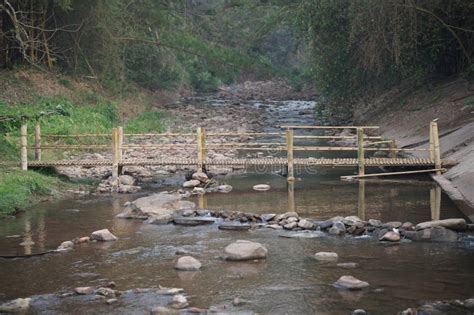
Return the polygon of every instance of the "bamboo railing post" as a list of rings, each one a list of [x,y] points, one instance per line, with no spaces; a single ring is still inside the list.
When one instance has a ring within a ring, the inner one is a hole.
[[[198,171],[203,172],[204,170],[204,161],[206,156],[205,147],[206,149],[205,132],[204,128],[198,127],[197,130],[197,135],[198,155]]]
[[[118,161],[120,162],[123,158],[123,152],[124,152],[123,148],[124,136],[123,128],[124,127],[120,126],[118,128]],[[118,175],[121,175],[122,173],[123,165],[122,167],[119,163],[118,170]]]
[[[20,132],[20,151],[21,165],[21,169],[26,171],[28,168],[27,149],[27,125],[28,124],[24,123],[21,125]]]
[[[35,160],[37,161],[41,161],[41,154],[42,156],[41,147],[41,130],[40,123],[38,120],[35,124]]]
[[[294,131],[291,129],[287,129],[286,132],[287,152],[287,160],[288,166],[287,164],[288,169],[287,174],[287,180],[291,182],[295,180],[294,173],[294,169],[293,148],[293,141]]]
[[[112,178],[118,178],[119,174],[119,170],[120,152],[119,137],[119,133],[118,128],[113,128],[112,131]]]
[[[392,139],[390,143],[390,150],[391,148],[389,155],[390,158],[395,158],[397,157],[396,144],[396,140],[394,139]]]
[[[362,220],[366,220],[366,216],[365,197],[365,182],[364,180],[360,180],[358,184],[359,184],[358,189],[358,217],[362,219]]]
[[[436,121],[432,121],[432,134],[434,146],[434,154],[435,168],[440,170],[441,166],[441,157],[440,150],[439,135],[438,126]],[[435,174],[439,175],[442,173],[438,170]]]
[[[433,132],[433,126],[434,122],[430,122],[429,145],[430,159],[434,161],[435,157],[434,143]]]
[[[358,147],[358,175],[364,175],[365,173],[365,166],[364,147],[364,132],[363,128],[359,128],[357,129]]]

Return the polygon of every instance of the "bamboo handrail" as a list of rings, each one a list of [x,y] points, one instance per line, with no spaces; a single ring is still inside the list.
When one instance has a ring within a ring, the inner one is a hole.
[[[73,134],[69,135],[59,134],[41,134],[41,137],[46,138],[69,138],[88,137],[109,137],[112,135],[110,134]]]
[[[284,133],[278,132],[253,132],[235,133],[227,133],[209,132],[211,133],[206,133],[206,136],[243,136],[262,135],[279,135],[284,136]]]
[[[143,133],[139,134],[135,133],[124,133],[124,136],[136,137],[145,136],[185,136],[196,136],[196,134],[194,133]]]
[[[283,129],[360,129],[358,128],[365,129],[377,129],[381,127],[377,126],[311,126],[285,125],[281,125],[280,128]]]

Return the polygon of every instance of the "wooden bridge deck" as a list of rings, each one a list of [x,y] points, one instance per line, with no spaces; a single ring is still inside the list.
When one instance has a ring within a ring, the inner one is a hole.
[[[279,158],[252,158],[206,159],[202,161],[203,165],[212,166],[288,166],[288,158]],[[428,158],[365,158],[365,166],[381,167],[384,166],[435,166],[435,161]],[[81,166],[85,167],[106,166],[111,166],[114,164],[112,159],[102,159],[98,160],[58,160],[36,161],[28,161],[28,167],[66,166]],[[295,158],[292,164],[302,166],[340,167],[351,166],[358,166],[358,158]],[[171,165],[197,165],[201,163],[198,159],[184,159],[175,158],[171,159],[123,159],[118,162],[118,166],[148,166]]]

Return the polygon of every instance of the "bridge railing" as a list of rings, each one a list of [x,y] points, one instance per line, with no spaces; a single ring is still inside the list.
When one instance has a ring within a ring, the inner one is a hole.
[[[28,167],[28,149],[34,149],[34,157],[37,162],[42,160],[42,150],[110,150],[112,156],[111,161],[113,176],[118,176],[121,172],[123,162],[127,160],[126,152],[137,149],[152,150],[157,153],[168,150],[192,149],[196,156],[198,170],[204,170],[209,151],[217,152],[254,151],[286,152],[286,160],[288,180],[294,180],[295,152],[305,151],[309,152],[352,151],[357,152],[358,175],[365,175],[366,151],[387,151],[389,158],[395,159],[398,152],[409,152],[420,151],[429,152],[430,158],[437,169],[441,168],[441,162],[437,122],[433,120],[430,124],[429,148],[399,148],[393,139],[383,139],[379,136],[371,136],[366,134],[366,130],[380,128],[376,126],[304,126],[290,125],[280,126],[280,131],[272,132],[207,132],[204,128],[198,127],[195,133],[125,133],[122,127],[113,128],[110,134],[82,134],[64,135],[42,134],[39,124],[35,124],[34,137],[34,145],[28,146],[28,134],[26,125],[21,126],[20,140],[21,158],[21,166],[25,171]],[[300,130],[331,130],[351,129],[356,131],[356,135],[295,135],[295,131]],[[333,146],[323,145],[295,144],[295,141],[303,140],[307,142],[313,140],[354,140],[354,145]],[[57,143],[59,139],[88,139],[88,143]],[[169,139],[165,142],[153,143],[137,143],[137,138],[145,138],[147,142],[151,139]],[[55,143],[42,143],[42,139],[56,139]],[[90,139],[100,139],[99,143],[90,143]],[[169,141],[174,138],[178,138],[182,142],[174,141]]]

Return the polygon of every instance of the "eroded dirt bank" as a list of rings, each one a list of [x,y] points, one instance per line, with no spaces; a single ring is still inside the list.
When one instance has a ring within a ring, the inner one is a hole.
[[[440,132],[440,143],[442,158],[454,160],[459,163],[441,176],[433,176],[451,198],[470,218],[474,218],[474,85],[462,79],[458,79],[418,90],[408,87],[392,90],[369,103],[362,102],[356,106],[355,118],[358,123],[376,124],[381,126],[380,132],[384,136],[397,139],[397,144],[401,147],[428,148],[429,130],[430,121],[437,119]]]

